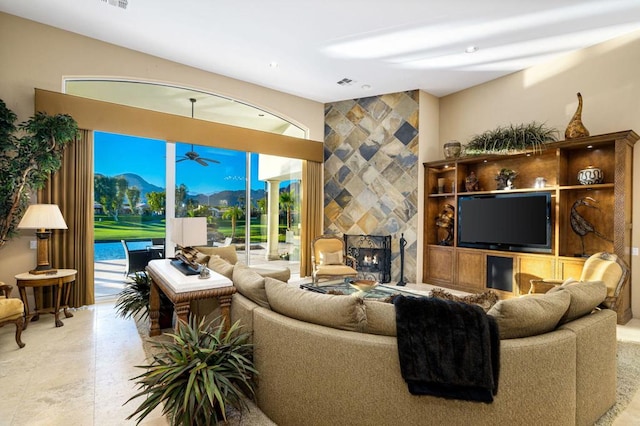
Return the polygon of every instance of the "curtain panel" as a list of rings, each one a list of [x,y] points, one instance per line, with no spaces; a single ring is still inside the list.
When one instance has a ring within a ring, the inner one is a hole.
[[[80,130],[79,137],[64,150],[61,168],[48,179],[44,188],[38,192],[38,199],[40,203],[55,204],[59,206],[68,228],[53,233],[51,239],[51,264],[57,268],[74,269],[78,271],[75,284],[72,288],[69,304],[73,308],[95,303],[94,290],[93,198],[93,132],[89,130]]]
[[[323,213],[322,186],[323,178],[322,174],[323,170],[323,163],[308,160],[302,162],[302,185],[301,204],[302,222],[304,225],[301,229],[300,248],[301,252],[300,261],[300,277],[304,277],[311,276],[312,272],[311,255],[311,242],[316,237],[322,235],[323,231]]]

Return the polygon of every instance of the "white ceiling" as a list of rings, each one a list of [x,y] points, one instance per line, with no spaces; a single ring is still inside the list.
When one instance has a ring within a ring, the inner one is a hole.
[[[0,11],[198,68],[324,103],[408,90],[421,89],[434,95],[441,96],[488,81],[560,55],[640,29],[640,0],[386,0],[324,0],[315,2],[286,0],[120,0],[127,4],[127,9],[112,5],[117,0],[0,0]],[[480,49],[474,53],[464,53],[465,48],[472,45]],[[354,81],[348,85],[336,84],[345,77]]]

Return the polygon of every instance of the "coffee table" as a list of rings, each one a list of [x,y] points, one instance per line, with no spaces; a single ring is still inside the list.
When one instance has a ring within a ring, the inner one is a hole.
[[[353,278],[344,278],[344,279],[325,281],[316,286],[312,284],[301,284],[300,288],[319,293],[328,294],[342,294],[347,295],[361,292],[359,290],[351,286],[349,283]],[[424,296],[427,294],[411,291],[399,286],[380,284],[371,290],[366,292],[362,292],[362,297],[369,299],[384,299],[399,294],[416,297]]]

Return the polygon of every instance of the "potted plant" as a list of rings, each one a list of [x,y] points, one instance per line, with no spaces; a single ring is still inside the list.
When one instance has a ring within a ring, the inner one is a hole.
[[[150,309],[151,278],[143,271],[138,271],[131,277],[132,281],[127,283],[124,289],[119,294],[115,306],[117,314],[123,318],[132,318],[137,316],[142,319],[148,318]],[[159,322],[161,328],[168,328],[172,327],[173,315],[173,306],[171,302],[164,293],[160,292],[160,305]]]
[[[49,176],[60,168],[62,156],[65,147],[74,140],[78,133],[77,123],[70,115],[62,114],[51,116],[39,111],[26,122],[16,125],[17,115],[0,99],[0,248],[17,233],[16,228],[28,205],[31,192],[43,187]]]
[[[529,150],[535,153],[539,153],[543,150],[546,143],[556,141],[557,129],[549,128],[542,124],[534,122],[527,124],[511,125],[490,130],[478,135],[473,136],[464,148],[465,155],[494,154],[508,154],[522,152]]]
[[[128,400],[127,403],[139,397],[146,398],[126,420],[130,420],[137,415],[138,424],[159,405],[163,406],[162,413],[167,415],[172,425],[208,425],[227,420],[227,408],[242,410],[247,408],[245,396],[254,397],[252,378],[258,374],[253,365],[252,356],[252,345],[248,343],[249,334],[240,332],[239,322],[234,323],[227,332],[219,318],[207,324],[202,319],[198,324],[192,316],[188,324],[182,321],[178,322],[178,331],[174,334],[168,334],[173,340],[169,342],[153,342],[152,346],[157,350],[150,364],[137,367],[147,370],[133,379],[138,384],[139,392]],[[214,322],[220,323],[214,326]]]

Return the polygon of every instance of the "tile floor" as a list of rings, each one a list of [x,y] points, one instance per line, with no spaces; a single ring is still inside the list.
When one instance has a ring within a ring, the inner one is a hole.
[[[106,300],[86,308],[75,310],[73,318],[63,319],[65,326],[55,329],[52,315],[42,315],[39,321],[31,323],[23,333],[24,349],[18,349],[14,339],[14,328],[11,324],[0,328],[0,417],[0,426],[54,426],[63,425],[86,426],[116,426],[136,423],[124,420],[138,405],[134,402],[122,406],[135,392],[134,383],[129,380],[140,372],[134,366],[144,362],[145,357],[138,332],[133,321],[118,318],[113,308],[113,301]],[[615,426],[640,425],[640,394],[639,390],[627,410],[616,419]],[[618,340],[640,341],[640,319],[633,319],[628,324],[618,327]],[[142,424],[152,426],[168,424],[158,411],[149,416]]]
[[[135,401],[122,406],[136,391],[131,378],[143,371],[133,366],[143,364],[145,359],[141,341],[134,322],[116,317],[112,300],[73,311],[74,317],[65,319],[63,314],[64,327],[54,328],[53,315],[41,315],[39,321],[30,323],[22,335],[22,341],[27,345],[19,350],[14,339],[15,327],[11,324],[0,328],[0,412],[0,426],[54,426],[63,425],[86,426],[116,426],[136,423],[124,420],[138,407]],[[154,412],[141,424],[156,426],[169,424],[159,413]]]

